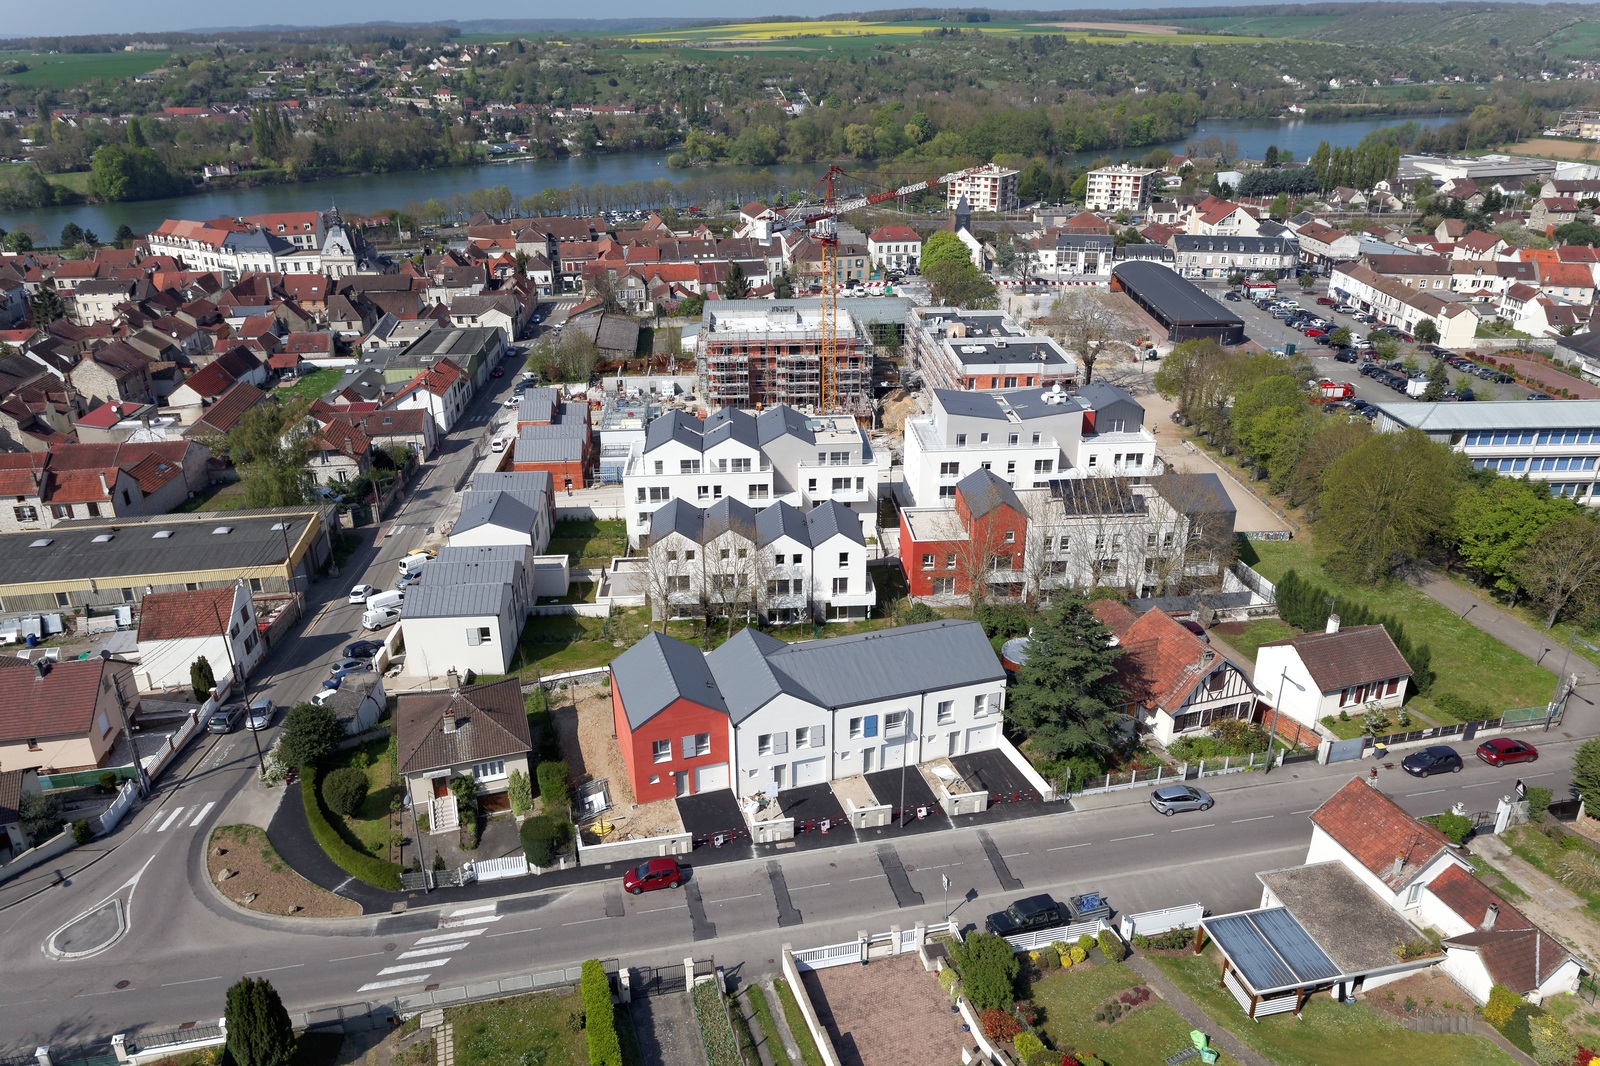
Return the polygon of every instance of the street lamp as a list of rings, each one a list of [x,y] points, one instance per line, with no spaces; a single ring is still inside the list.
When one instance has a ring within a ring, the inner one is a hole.
[[[914,722],[912,711],[905,711],[906,719],[903,729],[901,746],[902,756],[902,770],[900,786],[900,828],[904,828],[906,824],[905,789],[907,766],[911,754],[910,744]]]
[[[1589,642],[1576,637],[1576,626],[1569,630],[1569,639],[1561,668],[1558,672],[1555,692],[1548,708],[1543,731],[1548,732],[1554,719],[1564,708],[1565,701],[1571,690],[1568,681],[1566,671],[1574,644],[1578,644],[1592,652],[1600,653],[1600,649]]]
[[[245,709],[245,730],[251,734],[258,759],[258,773],[265,777],[264,754],[260,746],[259,731],[250,726],[250,709],[246,693],[247,682],[234,654],[232,635],[227,625],[222,620],[214,599],[212,605],[213,614],[219,627],[220,636],[224,643],[234,681],[238,687],[237,698]],[[229,623],[232,621],[232,609],[230,605]]]
[[[1273,707],[1273,714],[1269,732],[1269,744],[1266,763],[1263,768],[1264,775],[1270,772],[1274,747],[1275,747],[1277,722],[1282,712],[1281,706],[1285,683],[1292,684],[1303,693],[1306,688],[1288,677],[1286,668],[1280,675],[1280,684],[1277,697]]]

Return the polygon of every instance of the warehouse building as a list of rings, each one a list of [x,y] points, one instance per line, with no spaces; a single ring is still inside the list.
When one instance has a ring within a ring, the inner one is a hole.
[[[1152,262],[1128,261],[1120,263],[1113,269],[1111,288],[1125,293],[1166,331],[1170,340],[1176,342],[1202,338],[1212,338],[1231,346],[1245,340],[1243,320],[1168,267]]]

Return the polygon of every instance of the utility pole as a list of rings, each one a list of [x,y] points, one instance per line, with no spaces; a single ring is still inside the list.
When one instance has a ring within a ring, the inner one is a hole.
[[[234,656],[232,638],[227,625],[222,619],[213,600],[212,607],[214,617],[217,621],[227,654],[233,679],[238,688],[238,698],[245,708],[245,729],[251,734],[258,758],[258,773],[265,775],[264,756],[259,743],[259,731],[250,727],[250,715],[249,706],[246,696],[246,681]],[[229,619],[231,623],[231,606]]]
[[[120,682],[120,675],[113,669],[112,678],[116,693],[121,724],[132,754],[136,782],[141,798],[147,798],[150,792],[150,783],[143,768],[128,718],[126,701]],[[111,652],[103,649],[100,654],[104,663],[127,664],[126,660],[114,659]]]

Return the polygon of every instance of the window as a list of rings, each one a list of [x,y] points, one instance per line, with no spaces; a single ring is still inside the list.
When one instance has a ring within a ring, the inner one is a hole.
[[[697,486],[697,500],[702,501],[710,500],[710,487],[705,485]]]
[[[1016,535],[1014,530],[1007,529],[1003,535],[1003,543],[1008,544],[1013,544],[1016,540]]]
[[[989,434],[986,432],[980,434],[980,444],[984,444],[988,443],[989,439]]]
[[[668,587],[670,592],[688,592],[690,589],[690,578],[687,576],[670,576],[668,579]]]
[[[937,713],[936,724],[941,725],[953,724],[954,720],[953,700],[940,701],[937,707]]]
[[[67,504],[52,504],[51,507],[52,516],[57,519],[67,519],[72,517],[71,510],[71,506]]]
[[[848,552],[840,552],[839,555],[838,564],[840,568],[845,568],[849,566],[850,558]]]
[[[935,557],[933,553],[924,553],[922,556],[922,562],[921,569],[925,571],[932,571],[935,567]]]
[[[847,578],[834,578],[832,587],[834,595],[843,595],[848,594],[849,579]]]
[[[670,740],[659,740],[652,743],[652,758],[654,763],[664,763],[671,761],[671,747]]]
[[[887,712],[884,718],[884,736],[890,736],[901,735],[905,730],[909,712],[903,711]]]
[[[1007,462],[1006,472],[1008,476],[1010,475],[1014,475],[1016,471],[1016,463],[1014,460]]]
[[[1053,468],[1053,460],[1049,459],[1036,460],[1034,464],[1034,474],[1051,473]]]
[[[751,469],[751,460],[748,458],[736,458],[732,460],[731,470],[735,473],[748,473]]]
[[[483,781],[501,779],[507,777],[504,759],[487,761],[475,764],[471,768],[472,777],[478,781]]]
[[[1031,442],[1033,445],[1037,445],[1041,443],[1041,434],[1036,432],[1031,435]]]
[[[825,726],[818,725],[809,727],[798,727],[795,732],[795,746],[796,750],[807,748],[820,748],[825,746]]]
[[[945,569],[952,570],[956,568],[957,558],[956,553],[951,552],[946,554],[945,565]]]
[[[687,562],[693,562],[696,557],[696,552],[692,549],[687,549],[684,553],[684,560]]]
[[[38,513],[36,508],[32,506],[19,506],[14,508],[14,513],[16,521],[21,522],[34,522],[38,520]]]
[[[851,479],[847,477],[837,477],[832,479],[831,483],[832,491],[836,493],[849,492],[851,485]]]
[[[940,499],[954,499],[956,495],[956,488],[952,485],[940,486],[938,495]]]
[[[668,502],[670,499],[670,490],[665,487],[651,487],[649,490],[649,500],[652,502]]]
[[[1422,891],[1424,887],[1423,882],[1417,882],[1408,886],[1404,907],[1408,908],[1415,907],[1420,903]]]
[[[491,631],[489,627],[476,627],[467,629],[467,640],[468,644],[473,646],[485,644],[491,642]]]
[[[758,755],[765,756],[784,754],[788,752],[788,736],[786,732],[758,735]],[[802,746],[797,735],[796,747]]]
[[[974,697],[973,718],[980,718],[985,716],[989,713],[990,707],[990,694],[986,693],[980,693]]]
[[[956,435],[955,443],[956,447],[965,447],[967,440],[967,434],[961,433]]]
[[[858,739],[864,736],[864,718],[856,717],[849,720],[848,735],[850,739]]]
[[[56,605],[60,607],[68,607],[69,603],[68,594],[64,592],[56,592],[55,597]]]
[[[849,461],[849,457],[848,452],[829,452],[829,465],[847,465]]]
[[[1088,457],[1088,461],[1087,465],[1089,468],[1093,468],[1097,466],[1098,456],[1094,454],[1090,454]]]
[[[942,462],[940,465],[940,478],[955,478],[959,476],[960,465],[959,462]]]
[[[748,486],[747,499],[764,501],[770,498],[769,487],[764,484],[752,484]]]
[[[1019,441],[1019,435],[1014,433],[1008,435],[1008,440],[1007,442],[1009,446],[1016,446]],[[1013,381],[1015,379],[1009,379]]]
[[[955,589],[955,581],[953,577],[943,577],[933,579],[932,584],[932,595],[950,595],[954,593]]]
[[[684,736],[681,740],[681,748],[684,759],[707,755],[709,751],[709,733],[700,733],[689,736]]]
[[[809,478],[807,491],[814,494],[817,490],[817,485],[818,483],[816,478]]]
[[[698,474],[700,471],[700,460],[680,460],[680,474]]]
[[[664,461],[660,460],[655,460],[653,464],[653,470],[654,474],[659,475],[664,474]]]
[[[666,561],[671,562],[676,562],[678,553],[674,550],[666,550],[665,555]]]

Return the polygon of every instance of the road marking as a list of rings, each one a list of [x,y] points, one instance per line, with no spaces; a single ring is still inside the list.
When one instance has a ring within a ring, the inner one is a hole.
[[[177,982],[164,983],[159,987],[172,987],[191,984],[225,979],[225,976],[220,976],[186,980]]]
[[[1111,842],[1116,842],[1151,837],[1155,834],[1151,833],[1139,834],[1138,835],[1115,838],[1111,838]]]
[[[1498,783],[1491,781],[1465,785],[1461,786],[1462,789],[1469,789],[1481,787],[1492,787]]]
[[[885,877],[887,874],[879,873],[861,877],[851,878],[850,881],[855,882],[875,879]]]
[[[707,902],[722,903],[751,898],[756,898],[761,894],[757,893],[706,901]],[[670,908],[656,908],[653,910],[662,910]]]
[[[189,824],[190,828],[197,827],[215,805],[215,800],[205,804],[194,818]]]
[[[1024,856],[1029,854],[1029,852],[1025,851],[1018,853],[1002,854],[1002,859],[1007,859]]]
[[[1215,827],[1216,823],[1208,823],[1201,825],[1184,827],[1172,829],[1171,832],[1175,833],[1188,831],[1205,828]]]
[[[495,915],[484,915],[460,920],[448,920],[441,922],[440,928],[451,928],[469,926],[476,926],[494,923],[499,921],[505,916]]]
[[[1063,850],[1067,850],[1086,846],[1090,846],[1093,842],[1083,842],[1075,844],[1055,847],[1047,849],[1047,853]]]
[[[398,987],[425,982],[431,974],[426,973],[413,976],[369,983],[361,986],[357,989],[358,993]]]
[[[932,866],[917,867],[917,872],[944,869],[959,866],[965,864],[959,861],[954,863]]]
[[[453,952],[469,946],[469,942],[462,942],[443,944],[412,950],[400,954],[396,957],[401,960],[435,955]]]
[[[300,963],[246,972],[245,976],[274,972],[302,967],[306,965],[305,963]]]
[[[543,927],[533,927],[529,929],[517,930],[510,930],[502,932],[489,934],[489,938],[509,936],[538,931]]]
[[[461,938],[481,935],[487,930],[476,928],[445,934],[423,937],[415,941],[416,945],[453,941]]]
[[[1544,773],[1524,775],[1524,779],[1530,779],[1551,776],[1555,776],[1555,772],[1542,772]]]
[[[570,922],[562,923],[563,927],[581,924],[587,924],[599,921],[608,920],[612,917],[607,915],[598,917]]]
[[[331,962],[346,961],[386,954],[382,950],[378,951],[349,956],[335,958],[327,960]]]
[[[379,970],[377,976],[383,977],[395,974],[425,970],[433,966],[446,964],[450,961],[448,957],[415,962],[401,963]]]
[[[1414,793],[1404,794],[1408,797],[1412,797],[1440,793],[1444,792],[1446,790],[1441,788]]]
[[[1260,820],[1267,820],[1276,816],[1268,814],[1270,815],[1258,816],[1249,818],[1234,820],[1232,824],[1238,824]]]
[[[1317,808],[1306,809],[1289,812],[1294,815],[1313,813]]]
[[[491,913],[495,912],[497,904],[492,903],[490,904],[457,909],[444,916],[448,919],[461,917],[472,914]]]
[[[180,817],[185,808],[180,806],[170,813],[166,819],[157,830],[157,832],[165,832],[170,825]]]
[[[824,882],[809,885],[790,887],[788,891],[791,893],[798,891],[830,886],[832,882]]]

